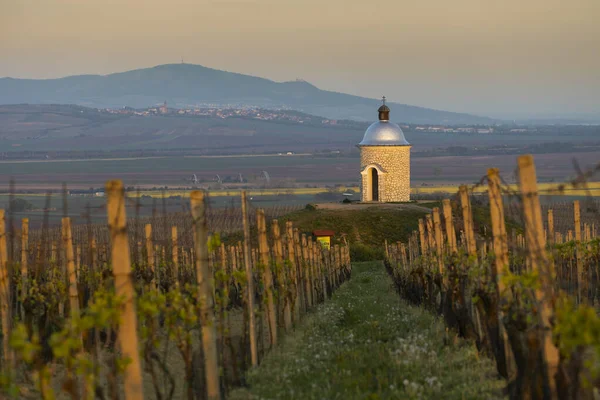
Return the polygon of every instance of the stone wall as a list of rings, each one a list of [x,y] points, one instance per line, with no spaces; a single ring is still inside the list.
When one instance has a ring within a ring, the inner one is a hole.
[[[410,150],[411,146],[361,146],[361,172],[367,166],[371,164],[375,164],[381,167],[385,172],[379,175],[379,201],[384,202],[403,202],[410,201]],[[366,202],[369,197],[368,195],[369,185],[369,178],[368,174],[362,174],[362,191],[361,200]]]

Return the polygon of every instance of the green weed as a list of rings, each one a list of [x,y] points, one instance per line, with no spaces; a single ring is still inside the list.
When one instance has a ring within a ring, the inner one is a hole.
[[[497,378],[491,361],[479,358],[473,343],[448,341],[443,321],[424,310],[409,306],[398,298],[381,263],[361,263],[354,266],[352,279],[338,290],[330,301],[320,306],[315,313],[307,317],[299,328],[285,339],[281,345],[269,355],[257,369],[250,372],[248,377],[250,388],[232,393],[234,399],[417,399],[500,399],[503,382]]]

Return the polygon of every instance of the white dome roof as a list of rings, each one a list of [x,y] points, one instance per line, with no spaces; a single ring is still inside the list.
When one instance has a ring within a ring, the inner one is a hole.
[[[408,146],[410,145],[405,138],[403,131],[398,125],[387,120],[380,120],[370,125],[366,131],[362,141],[357,146]]]

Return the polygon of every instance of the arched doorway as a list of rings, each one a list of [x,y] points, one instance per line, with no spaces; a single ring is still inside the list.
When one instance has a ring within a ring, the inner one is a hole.
[[[378,172],[376,168],[371,168],[370,171],[370,195],[371,201],[379,201],[379,187],[378,189],[379,183],[379,179]]]
[[[361,181],[361,200],[365,202],[377,202],[381,201],[380,188],[380,184],[384,184],[387,172],[377,164],[372,163],[363,167],[360,172],[362,176]]]

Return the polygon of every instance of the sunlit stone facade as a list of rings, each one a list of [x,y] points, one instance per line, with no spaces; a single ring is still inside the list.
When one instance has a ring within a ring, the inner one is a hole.
[[[361,149],[361,171],[362,191],[361,200],[364,202],[370,201],[391,202],[405,202],[410,201],[410,146],[363,146]],[[378,178],[378,200],[374,200],[372,194],[372,179],[373,169],[377,170]]]
[[[371,125],[366,131],[363,139],[359,145],[361,157],[361,202],[405,202],[410,201],[410,152],[411,146],[406,140],[400,127],[389,121],[389,109],[385,104],[385,99],[383,104],[379,109],[379,120]]]

